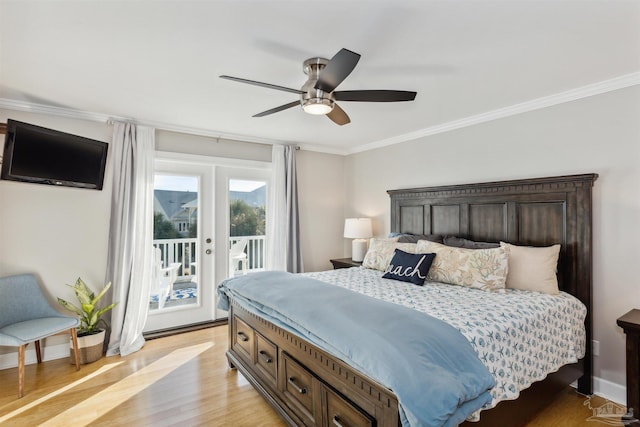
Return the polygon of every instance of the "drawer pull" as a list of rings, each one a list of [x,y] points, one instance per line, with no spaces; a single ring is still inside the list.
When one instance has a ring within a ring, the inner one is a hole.
[[[272,361],[272,359],[265,351],[261,350],[258,352],[260,358],[266,363],[271,363]]]
[[[337,427],[343,427],[345,426],[341,423],[339,418],[338,415],[334,415],[332,421],[333,425],[335,425]]]
[[[249,341],[249,337],[245,334],[242,332],[237,332],[237,336],[240,340],[241,341],[245,342]]]
[[[295,378],[294,377],[290,377],[288,378],[288,382],[298,393],[302,394],[306,394],[307,391],[306,388],[298,386],[295,382]]]

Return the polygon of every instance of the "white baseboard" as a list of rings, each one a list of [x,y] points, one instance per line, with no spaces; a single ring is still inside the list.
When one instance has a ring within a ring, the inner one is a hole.
[[[626,407],[626,386],[621,385],[598,377],[593,377],[593,394]],[[572,388],[577,388],[577,382],[571,384]]]
[[[594,394],[619,404],[626,406],[626,386],[602,379],[598,377],[594,377],[593,382]]]
[[[56,359],[69,358],[69,343],[62,343],[53,345],[42,346],[42,357],[43,361],[54,360]],[[13,352],[0,355],[0,369],[16,368],[18,364],[18,352]],[[37,359],[34,345],[29,345],[26,350],[25,355],[25,365],[37,363]]]

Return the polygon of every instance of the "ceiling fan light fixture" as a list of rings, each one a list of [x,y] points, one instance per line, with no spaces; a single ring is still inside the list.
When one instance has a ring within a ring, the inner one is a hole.
[[[300,105],[306,113],[314,115],[324,115],[336,124],[341,126],[350,123],[349,117],[335,101],[378,102],[414,101],[417,92],[391,90],[365,90],[335,91],[345,78],[349,76],[354,69],[360,58],[359,54],[343,48],[330,59],[315,57],[307,59],[303,64],[303,72],[308,75],[308,79],[299,90],[263,82],[225,75],[220,75],[221,78],[243,83],[299,94],[301,99],[253,115],[253,117],[262,117],[293,108]]]
[[[316,115],[325,115],[329,113],[333,110],[335,104],[333,100],[326,98],[311,98],[303,101],[303,109],[306,113]]]

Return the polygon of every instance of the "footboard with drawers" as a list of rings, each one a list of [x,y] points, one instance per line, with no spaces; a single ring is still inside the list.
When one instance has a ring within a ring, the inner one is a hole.
[[[397,400],[392,392],[320,349],[305,342],[296,336],[232,303],[229,315],[230,342],[227,356],[232,367],[239,369],[252,384],[274,407],[290,425],[309,426],[358,427],[362,426],[395,427],[399,425]]]

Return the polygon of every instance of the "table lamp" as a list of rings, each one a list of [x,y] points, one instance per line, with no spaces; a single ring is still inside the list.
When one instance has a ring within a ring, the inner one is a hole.
[[[352,242],[352,260],[356,262],[362,262],[367,251],[367,239],[372,237],[372,223],[370,218],[345,218],[344,238],[350,238],[354,239]]]

